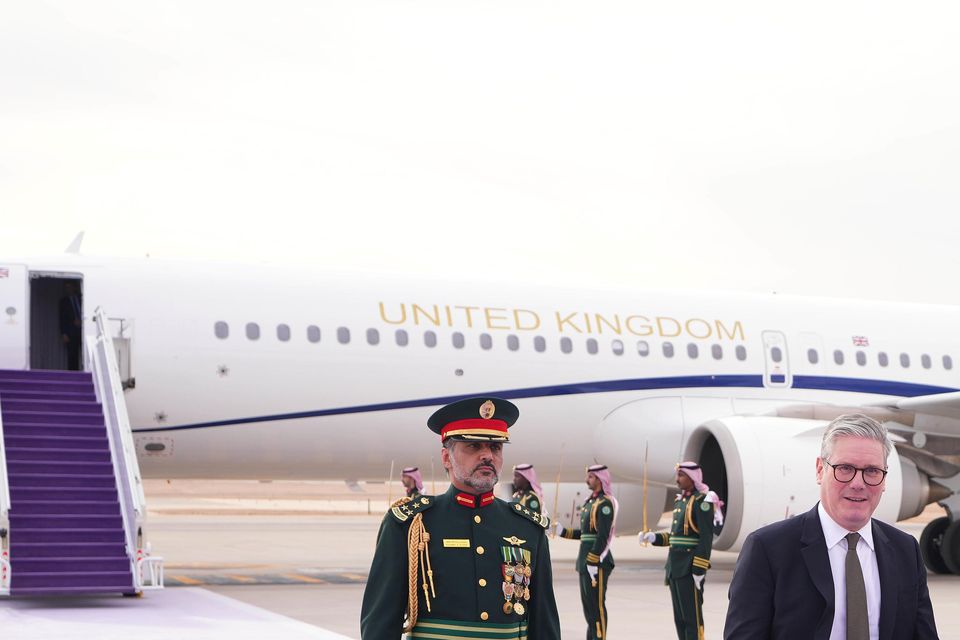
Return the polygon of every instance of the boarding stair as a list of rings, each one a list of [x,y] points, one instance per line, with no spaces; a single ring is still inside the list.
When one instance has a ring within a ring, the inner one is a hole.
[[[142,531],[144,508],[140,478],[126,416],[122,393],[118,375],[109,376],[109,346],[95,343],[89,346],[87,362],[92,371],[0,370],[0,507],[0,531],[3,535],[0,557],[0,595],[23,596],[111,593],[134,594],[162,585],[162,560],[145,558]],[[126,421],[125,438],[118,423]]]

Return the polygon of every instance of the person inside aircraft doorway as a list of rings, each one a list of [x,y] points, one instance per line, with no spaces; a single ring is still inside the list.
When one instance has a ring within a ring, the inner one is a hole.
[[[565,529],[559,522],[554,525],[557,536],[569,539],[577,539],[581,542],[575,567],[579,574],[582,607],[587,624],[587,640],[600,640],[606,638],[607,628],[607,612],[605,601],[608,578],[614,567],[614,561],[610,548],[614,537],[616,518],[619,510],[617,501],[612,492],[611,473],[605,465],[593,465],[586,469],[586,483],[592,492],[581,509],[581,526],[577,529]]]
[[[714,525],[722,525],[722,503],[717,495],[702,481],[703,471],[696,462],[681,462],[676,467],[676,481],[680,490],[675,501],[670,532],[640,532],[640,542],[669,547],[668,558],[665,567],[665,583],[670,590],[676,628],[679,640],[703,640],[704,628],[702,609],[705,576],[710,564]]]
[[[76,371],[81,369],[82,323],[82,298],[76,281],[66,279],[63,283],[63,294],[59,303],[59,323],[61,339],[67,351],[68,370]]]

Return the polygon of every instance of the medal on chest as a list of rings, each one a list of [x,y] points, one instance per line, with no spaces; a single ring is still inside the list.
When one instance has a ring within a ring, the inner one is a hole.
[[[505,601],[503,607],[504,613],[508,615],[512,613],[523,616],[526,610],[524,603],[529,601],[531,596],[530,585],[532,574],[532,556],[530,550],[511,546],[503,546],[501,550],[503,562],[502,569],[503,577],[502,590]]]

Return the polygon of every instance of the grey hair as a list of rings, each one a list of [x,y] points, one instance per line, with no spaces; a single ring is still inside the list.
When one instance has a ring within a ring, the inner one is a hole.
[[[893,446],[888,437],[887,429],[880,423],[874,419],[862,414],[845,414],[834,419],[827,427],[823,435],[821,446],[821,458],[828,460],[833,451],[833,447],[836,440],[843,437],[856,437],[869,439],[882,443],[884,452],[884,465],[891,454]]]

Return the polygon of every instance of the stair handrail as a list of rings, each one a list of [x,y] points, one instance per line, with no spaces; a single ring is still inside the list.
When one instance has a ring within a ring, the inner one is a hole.
[[[102,308],[97,306],[93,315],[97,333],[90,349],[90,360],[93,366],[94,378],[103,408],[121,503],[126,544],[132,567],[136,590],[141,592],[144,587],[139,555],[139,545],[146,513],[142,479],[136,455],[133,437],[119,374],[119,369],[107,318]],[[146,588],[162,588],[162,584],[154,584]]]
[[[9,513],[11,502],[8,481],[2,414],[0,414],[0,595],[10,595],[11,568],[9,560],[9,546],[10,536]]]

